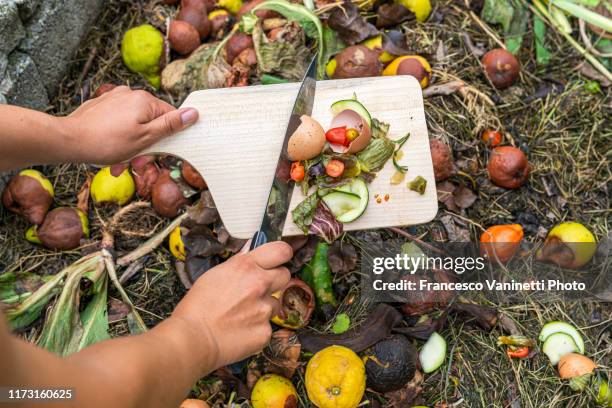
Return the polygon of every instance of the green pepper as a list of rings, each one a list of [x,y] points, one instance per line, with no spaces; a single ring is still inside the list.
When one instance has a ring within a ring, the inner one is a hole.
[[[301,272],[301,278],[313,289],[316,300],[316,305],[320,310],[326,306],[331,306],[335,308],[338,304],[334,294],[332,286],[332,279],[331,270],[328,261],[328,253],[329,245],[325,242],[319,242],[316,247],[314,256],[304,267]]]

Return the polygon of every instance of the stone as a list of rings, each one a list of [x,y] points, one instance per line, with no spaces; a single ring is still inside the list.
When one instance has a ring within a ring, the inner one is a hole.
[[[0,53],[0,82],[4,76],[4,74],[8,65],[8,58],[6,54],[1,52]]]
[[[4,95],[8,103],[39,110],[44,110],[49,103],[47,93],[36,66],[31,58],[27,55],[23,53],[15,51],[9,55],[6,74],[0,83],[0,94]]]
[[[16,48],[20,42],[25,36],[25,31],[19,15],[17,5],[9,1],[0,0],[0,53],[8,54]]]
[[[7,101],[5,97],[1,92],[0,94],[0,104],[7,104]]]
[[[21,20],[24,21],[28,20],[34,13],[40,4],[42,0],[7,0],[13,3],[17,6]]]
[[[103,7],[104,0],[46,0],[41,2],[25,26],[27,33],[26,38],[22,40],[19,49],[31,56],[39,71],[41,80],[45,85],[49,95],[55,95],[58,85],[67,72],[68,63],[72,58],[80,43]]]

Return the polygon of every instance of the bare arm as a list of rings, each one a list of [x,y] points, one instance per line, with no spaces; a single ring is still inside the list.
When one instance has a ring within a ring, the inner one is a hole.
[[[289,271],[280,266],[292,258],[291,248],[285,243],[277,242],[263,246],[252,252],[235,256],[228,261],[210,270],[197,281],[177,307],[172,316],[145,334],[101,342],[65,358],[61,358],[10,335],[5,319],[0,314],[0,386],[39,387],[68,387],[74,389],[76,398],[71,406],[85,407],[176,407],[197,379],[219,367],[241,359],[258,351],[268,342],[272,330],[268,320],[279,306],[271,294],[284,286],[289,280]],[[87,102],[68,117],[58,118],[20,108],[0,105],[0,171],[35,164],[69,162],[115,163],[130,158],[148,145],[197,121],[197,111],[190,109],[178,110],[143,91],[132,91],[125,87],[119,87],[110,92]],[[21,404],[36,407],[41,404]]]
[[[108,408],[155,407],[177,407],[195,381],[217,368],[242,359],[262,349],[269,339],[272,331],[269,320],[278,307],[278,301],[270,295],[284,286],[289,280],[289,270],[280,266],[292,257],[291,247],[282,242],[274,242],[261,247],[249,253],[238,255],[203,275],[178,305],[173,315],[145,334],[109,340],[94,345],[63,359],[37,347],[10,336],[4,320],[0,324],[0,385],[25,388],[38,387],[73,388],[76,399],[72,401],[74,407]],[[33,403],[32,408],[41,405]]]
[[[0,105],[0,171],[10,170],[37,164],[53,164],[65,162],[89,162],[101,164],[113,164],[129,158],[161,138],[168,136],[194,123],[198,119],[197,111],[193,109],[183,109],[179,110],[144,91],[134,91],[124,86],[120,86],[107,93],[86,102],[67,117],[55,117],[44,113],[7,105]]]

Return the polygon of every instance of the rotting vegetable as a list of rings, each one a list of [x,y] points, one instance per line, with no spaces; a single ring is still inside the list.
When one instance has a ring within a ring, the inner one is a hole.
[[[318,408],[355,408],[360,403],[364,393],[366,382],[365,367],[363,361],[350,349],[340,346],[330,346],[316,353],[308,363],[305,375],[305,386],[309,398]]]
[[[89,228],[87,216],[80,209],[69,207],[58,207],[49,212],[45,218],[44,222],[36,229],[36,235],[44,246],[51,249],[64,250],[69,250],[77,248],[80,244],[81,239],[89,236]]]
[[[194,26],[185,21],[177,20],[172,20],[169,25],[168,35],[168,39],[173,49],[178,53],[182,55],[187,55],[194,51],[200,44],[200,34]]]
[[[429,85],[432,73],[431,66],[425,58],[417,55],[408,55],[406,56],[402,56],[395,59],[384,69],[382,75],[386,76],[401,75],[409,75],[415,77],[423,89]]]
[[[184,180],[192,187],[196,189],[201,190],[207,187],[206,182],[196,169],[189,163],[183,160],[181,167],[181,174]]]
[[[552,228],[549,232],[542,248],[537,251],[537,260],[553,263],[561,267],[572,269],[577,269],[587,264],[593,257],[597,248],[597,243],[594,236],[588,228],[577,222],[564,222]]]
[[[177,20],[183,21],[191,25],[198,31],[200,40],[205,40],[209,35],[211,31],[211,22],[208,17],[206,4],[204,0],[200,0],[198,1],[183,1],[177,16]]]
[[[292,278],[282,290],[271,295],[279,300],[280,306],[280,310],[278,315],[272,318],[272,322],[280,326],[291,329],[299,329],[305,327],[309,322],[312,314],[315,308],[315,296],[309,285],[300,279],[296,278]]]
[[[362,356],[365,364],[368,386],[379,392],[387,392],[399,389],[409,382],[413,377],[416,371],[417,351],[410,341],[404,335],[396,334],[380,341],[365,351]]]
[[[97,172],[91,183],[90,192],[92,200],[97,204],[113,203],[121,206],[127,204],[132,198],[136,188],[134,180],[128,169],[124,169],[118,176],[111,175],[111,167],[104,167]]]
[[[435,178],[436,181],[442,181],[457,173],[457,169],[453,159],[452,152],[449,146],[445,143],[438,139],[430,139],[430,146]]]
[[[181,227],[177,227],[170,233],[169,238],[168,245],[171,252],[177,260],[181,261],[185,261],[186,257],[186,252],[184,243],[182,239]]]
[[[516,58],[509,52],[501,48],[497,48],[490,51],[485,54],[482,59],[482,64],[485,69],[485,73],[495,88],[502,89],[508,88],[510,86],[517,80],[520,70],[520,66]]]
[[[125,64],[131,71],[142,75],[155,89],[159,89],[161,83],[160,72],[163,64],[164,38],[162,34],[154,27],[148,24],[144,24],[130,29],[125,33],[122,40],[121,49],[122,57]]]
[[[480,238],[480,251],[481,255],[492,262],[503,264],[509,261],[515,255],[519,248],[524,235],[522,226],[518,224],[508,224],[506,225],[495,225],[488,228],[483,232]]]
[[[328,255],[329,245],[325,242],[319,242],[316,247],[314,256],[304,267],[301,272],[301,279],[305,282],[313,289],[315,295],[317,308],[325,314],[331,314],[331,309],[335,309],[337,302],[332,286],[332,276],[328,261]]]
[[[344,49],[331,60],[326,67],[326,72],[331,78],[336,79],[354,78],[365,77],[380,76],[382,72],[382,64],[378,58],[378,52],[374,51],[363,45],[354,45]]]
[[[20,171],[17,175],[13,177],[5,188],[2,194],[2,203],[4,207],[13,212],[22,216],[31,223],[37,225],[42,223],[49,209],[53,203],[54,197],[54,190],[52,184],[41,172],[31,169]]]
[[[174,218],[178,213],[188,202],[177,183],[171,178],[169,170],[165,169],[162,169],[152,189],[151,195],[152,205],[155,211],[161,216],[169,218]]]
[[[251,403],[254,408],[296,408],[298,404],[298,399],[297,392],[291,381],[286,378],[276,374],[266,374],[259,378],[252,390],[251,397]]]
[[[586,389],[591,379],[593,373],[597,366],[591,359],[583,355],[576,353],[570,353],[561,357],[557,366],[560,378],[568,380],[571,388],[575,391],[582,391]]]
[[[493,149],[487,166],[487,171],[492,182],[497,185],[509,189],[515,189],[520,187],[527,182],[531,167],[524,153],[518,148],[510,146],[502,146]]]

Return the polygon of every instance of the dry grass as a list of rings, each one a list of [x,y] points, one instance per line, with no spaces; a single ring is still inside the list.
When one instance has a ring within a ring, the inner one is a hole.
[[[443,138],[451,144],[461,169],[473,179],[457,176],[452,181],[469,186],[475,181],[478,199],[472,207],[457,213],[441,209],[435,222],[408,230],[426,241],[449,233],[439,219],[446,217],[475,240],[484,227],[497,223],[519,222],[524,226],[527,240],[536,242],[554,224],[567,219],[577,220],[591,227],[599,241],[610,237],[610,197],[612,137],[610,90],[603,94],[589,94],[583,87],[585,80],[575,69],[581,60],[559,37],[551,36],[552,62],[546,67],[536,67],[531,36],[527,34],[519,58],[524,68],[519,84],[501,93],[491,87],[481,73],[478,58],[471,53],[462,36],[467,35],[475,45],[489,50],[496,42],[471,18],[463,4],[446,0],[438,2],[433,22],[417,26],[412,24],[405,27],[411,47],[429,56],[435,72],[434,82],[460,78],[477,91],[469,96],[454,95],[425,100],[430,136]],[[422,402],[430,406],[443,401],[462,407],[591,407],[586,395],[573,395],[561,382],[542,354],[524,361],[510,360],[495,344],[500,331],[496,329],[489,333],[452,317],[443,334],[449,340],[452,363],[445,370],[426,377]],[[152,90],[141,78],[130,73],[121,63],[120,44],[122,33],[130,27],[147,21],[159,26],[168,10],[158,2],[111,0],[79,50],[50,110],[54,114],[69,114],[102,83],[109,82]],[[601,364],[610,366],[612,310],[609,304],[590,302],[559,302],[542,305],[531,302],[502,309],[519,324],[525,335],[535,337],[543,322],[556,319],[572,321],[584,331],[587,348]],[[126,289],[148,325],[152,326],[168,315],[185,292],[173,271],[172,259],[166,249],[160,248],[147,257],[142,270],[126,284]],[[0,269],[7,271],[31,271],[42,274],[54,273],[80,256],[80,251],[58,253],[30,245],[22,237],[28,224],[2,210],[0,214]],[[502,191],[489,184],[486,174],[487,151],[479,141],[479,131],[488,126],[501,126],[508,141],[528,152],[533,171],[529,184],[518,191]],[[63,165],[44,169],[56,187],[58,204],[75,204],[75,195],[90,169],[83,165]],[[142,222],[128,229],[145,234],[163,228],[164,221],[143,209]],[[99,223],[109,220],[115,209],[110,208],[92,212],[92,246],[100,238]],[[134,248],[141,238],[136,234],[118,234],[116,251],[120,253]],[[563,85],[563,90],[531,101],[525,99],[540,88],[556,82]],[[127,324],[123,321],[111,325],[115,336],[127,334]],[[28,338],[35,338],[40,322],[23,335]],[[482,95],[490,97],[496,104],[488,105]],[[176,104],[168,94],[157,95]],[[301,380],[298,389],[305,396]],[[201,386],[215,383],[206,379]]]

